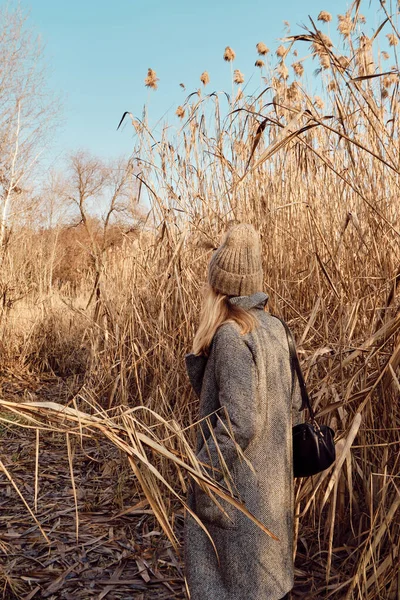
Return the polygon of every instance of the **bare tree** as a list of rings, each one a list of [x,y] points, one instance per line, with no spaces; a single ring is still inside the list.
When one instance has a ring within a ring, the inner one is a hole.
[[[38,160],[57,124],[56,117],[58,110],[58,103],[47,89],[45,70],[43,64],[42,49],[39,43],[26,28],[26,18],[19,7],[13,11],[3,8],[0,12],[0,221],[0,251],[3,256],[8,220],[13,203],[18,201],[29,177],[31,177]]]
[[[109,243],[107,235],[114,219],[120,214],[126,223],[135,224],[141,217],[137,206],[132,201],[132,190],[136,184],[132,162],[126,159],[121,159],[107,162],[86,152],[80,151],[71,156],[67,168],[63,194],[65,202],[75,207],[78,214],[78,221],[74,225],[82,224],[86,230],[90,245],[90,252],[95,274],[93,290],[88,303],[89,305],[95,294],[99,297],[100,293],[100,280],[104,265],[104,255]],[[98,226],[101,222],[101,232],[99,236]]]

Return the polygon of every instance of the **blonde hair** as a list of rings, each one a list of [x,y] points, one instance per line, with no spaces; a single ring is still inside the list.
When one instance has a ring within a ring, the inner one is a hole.
[[[223,324],[227,322],[234,322],[238,324],[243,335],[252,331],[256,324],[256,320],[252,314],[241,307],[231,304],[228,296],[215,290],[210,285],[206,285],[200,317],[200,321],[193,343],[193,353],[197,355],[203,354],[207,355],[213,338],[218,328]]]

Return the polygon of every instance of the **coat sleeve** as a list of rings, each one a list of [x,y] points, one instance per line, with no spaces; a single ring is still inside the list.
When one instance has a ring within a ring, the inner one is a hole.
[[[225,324],[217,332],[214,342],[215,364],[215,382],[217,386],[220,408],[217,421],[210,435],[198,454],[198,459],[210,468],[215,479],[222,479],[227,470],[230,472],[238,452],[236,444],[244,451],[255,435],[258,420],[256,403],[257,385],[256,366],[250,349],[237,329],[233,324]],[[214,468],[220,471],[214,472]]]
[[[207,362],[207,357],[203,355],[197,355],[190,353],[191,354],[186,354],[185,358],[186,370],[191,384],[194,391],[199,398],[201,394],[202,383]]]

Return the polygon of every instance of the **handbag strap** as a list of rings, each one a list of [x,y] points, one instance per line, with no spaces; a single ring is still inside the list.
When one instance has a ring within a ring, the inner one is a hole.
[[[311,420],[315,420],[315,414],[312,408],[306,385],[302,371],[299,361],[293,336],[288,326],[285,321],[274,315],[283,325],[285,329],[288,342],[292,372],[296,373],[298,378],[301,394],[302,400],[302,404],[299,410],[302,411],[307,407],[310,414]]]

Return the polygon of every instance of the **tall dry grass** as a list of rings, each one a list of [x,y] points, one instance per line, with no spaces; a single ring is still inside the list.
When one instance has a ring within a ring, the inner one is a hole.
[[[77,274],[73,294],[55,286],[54,265],[64,246],[54,237],[55,252],[49,252],[38,238],[33,261],[30,241],[36,234],[25,232],[22,243],[9,244],[3,263],[2,284],[8,291],[1,309],[0,335],[7,371],[50,372],[65,379],[72,390],[68,413],[56,405],[3,404],[3,409],[23,416],[19,426],[54,427],[74,435],[105,436],[124,451],[166,534],[174,539],[171,497],[185,497],[188,473],[199,481],[202,477],[192,452],[197,406],[184,371],[184,354],[190,349],[198,317],[208,258],[227,225],[237,221],[253,222],[262,235],[266,290],[270,295],[271,310],[287,318],[295,333],[308,384],[320,419],[337,430],[337,466],[320,476],[296,483],[297,537],[300,560],[297,575],[319,573],[312,585],[313,598],[392,600],[399,597],[400,481],[400,320],[398,286],[400,281],[399,160],[399,76],[397,67],[386,67],[384,47],[392,56],[390,63],[397,65],[395,50],[398,32],[394,18],[382,6],[382,27],[369,39],[361,31],[360,2],[355,2],[350,11],[339,19],[340,52],[312,23],[309,30],[287,39],[278,51],[277,62],[259,66],[266,85],[255,98],[236,90],[233,95],[200,91],[190,95],[180,112],[181,124],[154,133],[146,121],[132,119],[136,133],[134,153],[140,200],[151,208],[143,230],[103,256],[99,273],[86,269]],[[318,66],[319,98],[308,95],[303,65]],[[320,13],[321,28],[331,19]],[[99,275],[99,284],[93,297],[94,277]]]

